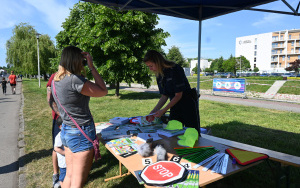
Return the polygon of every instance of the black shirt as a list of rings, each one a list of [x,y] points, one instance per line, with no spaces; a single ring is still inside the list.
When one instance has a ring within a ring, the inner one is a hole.
[[[180,65],[176,64],[174,65],[176,66],[169,68],[165,68],[163,71],[164,77],[159,76],[157,79],[158,89],[159,87],[160,94],[167,95],[170,99],[171,101],[175,94],[176,93],[183,92],[190,89],[190,85],[186,77],[183,69]]]

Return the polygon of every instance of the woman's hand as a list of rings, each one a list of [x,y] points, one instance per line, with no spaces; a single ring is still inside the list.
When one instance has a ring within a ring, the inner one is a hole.
[[[158,117],[159,118],[166,113],[165,112],[164,110],[159,110],[153,114],[155,116],[153,117]]]
[[[83,54],[84,58],[86,58],[89,69],[92,69],[94,67],[93,62],[92,56],[87,52],[80,52]]]

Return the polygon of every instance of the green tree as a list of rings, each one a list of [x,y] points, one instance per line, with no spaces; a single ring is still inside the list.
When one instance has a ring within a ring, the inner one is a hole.
[[[259,72],[259,68],[257,67],[256,67],[252,70],[256,73],[257,72]]]
[[[222,65],[222,69],[223,68],[225,72],[231,72],[235,74],[236,74],[236,65],[237,61],[236,63],[236,58],[231,55],[229,59],[225,60]]]
[[[221,55],[221,57],[216,59],[212,61],[212,63],[210,67],[212,71],[216,71],[215,70],[219,72],[224,72],[223,66],[222,65],[224,61],[223,57]]]
[[[294,72],[299,73],[300,64],[300,60],[299,59],[295,60],[296,61],[289,63],[292,65],[284,69],[287,71],[296,71]]]
[[[162,51],[161,46],[166,44],[164,39],[170,35],[161,29],[156,27],[159,18],[156,14],[140,12],[141,11],[117,11],[98,4],[80,2],[75,4],[68,17],[62,26],[65,29],[56,35],[57,43],[57,47],[61,49],[69,45],[73,45],[77,46],[83,50],[90,52],[93,58],[96,68],[107,83],[116,83],[116,95],[119,96],[119,83],[123,81],[129,84],[135,81],[149,87],[151,82],[149,71],[142,62],[143,57],[147,50],[152,49]]]
[[[174,46],[172,46],[167,55],[167,59],[176,63],[183,67],[189,67],[189,65],[185,60],[183,56],[178,47]]]
[[[236,57],[236,63],[237,61],[236,66],[236,70],[240,70],[240,67],[242,71],[245,71],[249,69],[250,67],[251,69],[251,66],[249,60],[248,60],[243,56],[239,56],[241,57]]]
[[[18,73],[36,75],[38,72],[37,46],[36,31],[32,26],[26,23],[21,23],[15,26],[13,30],[13,35],[6,43],[6,50],[7,48],[6,55],[7,55],[6,59],[6,63],[14,69]],[[48,35],[41,35],[39,39],[40,66],[40,73],[45,75],[48,71],[50,64],[49,58],[55,57],[55,47],[53,43]]]

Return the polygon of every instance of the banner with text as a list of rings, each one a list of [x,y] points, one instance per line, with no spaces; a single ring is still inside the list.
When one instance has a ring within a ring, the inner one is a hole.
[[[245,91],[246,82],[244,78],[237,79],[233,78],[226,78],[222,79],[218,78],[214,78],[213,81],[213,91],[233,92],[244,93]]]

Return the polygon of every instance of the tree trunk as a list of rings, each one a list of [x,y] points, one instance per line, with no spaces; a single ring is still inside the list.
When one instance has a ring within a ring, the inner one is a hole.
[[[116,85],[115,96],[119,96],[120,83],[118,82],[116,82]]]

